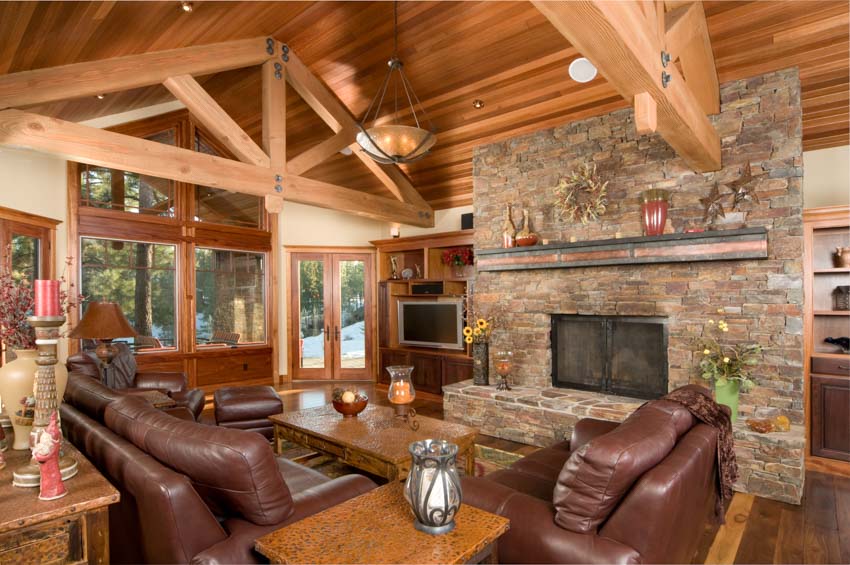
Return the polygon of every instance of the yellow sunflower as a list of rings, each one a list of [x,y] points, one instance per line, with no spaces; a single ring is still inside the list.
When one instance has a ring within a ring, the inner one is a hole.
[[[483,318],[477,320],[476,325],[481,329],[486,329],[488,325],[488,322],[484,319]]]
[[[472,336],[467,335],[464,339],[467,344],[471,344],[473,341],[473,340]]]
[[[468,337],[472,335],[473,331],[472,328],[468,327],[464,327],[463,331],[463,335]]]
[[[482,334],[482,330],[481,329],[476,327],[473,331],[473,335],[478,336],[479,336]]]

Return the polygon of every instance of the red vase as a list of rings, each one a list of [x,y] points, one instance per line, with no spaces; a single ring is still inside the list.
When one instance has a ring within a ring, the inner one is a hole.
[[[645,191],[642,195],[642,201],[641,208],[643,227],[645,235],[650,236],[662,235],[667,219],[669,192],[664,190],[654,189]]]

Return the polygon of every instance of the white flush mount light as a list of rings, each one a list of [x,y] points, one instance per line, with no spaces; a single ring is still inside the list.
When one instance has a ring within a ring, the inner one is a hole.
[[[346,147],[339,151],[339,153],[343,155],[348,156],[352,155],[353,153],[352,149],[350,147]]]
[[[597,74],[597,69],[587,58],[579,57],[571,62],[569,66],[569,75],[575,82],[584,83],[589,82],[595,78]]]

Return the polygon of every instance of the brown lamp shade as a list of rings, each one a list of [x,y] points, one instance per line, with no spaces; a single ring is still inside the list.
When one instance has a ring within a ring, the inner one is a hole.
[[[126,318],[117,303],[109,302],[92,302],[88,306],[82,319],[68,336],[72,338],[108,340],[124,337],[133,337],[138,335]]]

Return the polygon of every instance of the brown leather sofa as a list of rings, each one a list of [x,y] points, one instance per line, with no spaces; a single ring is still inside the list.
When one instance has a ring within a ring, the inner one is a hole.
[[[169,395],[179,406],[183,406],[191,412],[195,421],[199,419],[205,404],[205,395],[201,389],[189,389],[186,375],[182,372],[137,371],[133,378],[133,386],[123,390],[155,389]],[[80,352],[68,357],[66,364],[69,373],[80,373],[99,380],[101,379],[100,365],[88,353]]]
[[[120,490],[121,501],[109,507],[111,561],[118,563],[252,563],[264,561],[252,548],[255,538],[375,488],[373,481],[356,474],[331,480],[315,471],[281,458],[275,458],[267,441],[259,434],[180,420],[150,406],[145,400],[109,389],[93,378],[71,373],[61,409],[62,425],[67,438]]]
[[[483,478],[462,478],[464,502],[511,519],[510,530],[500,539],[498,555],[501,563],[690,563],[706,524],[712,521],[717,494],[716,463],[717,430],[697,421],[685,407],[667,400],[655,400],[644,405],[621,424],[585,418],[577,423],[570,440],[538,451],[516,462],[509,468],[492,473]]]

